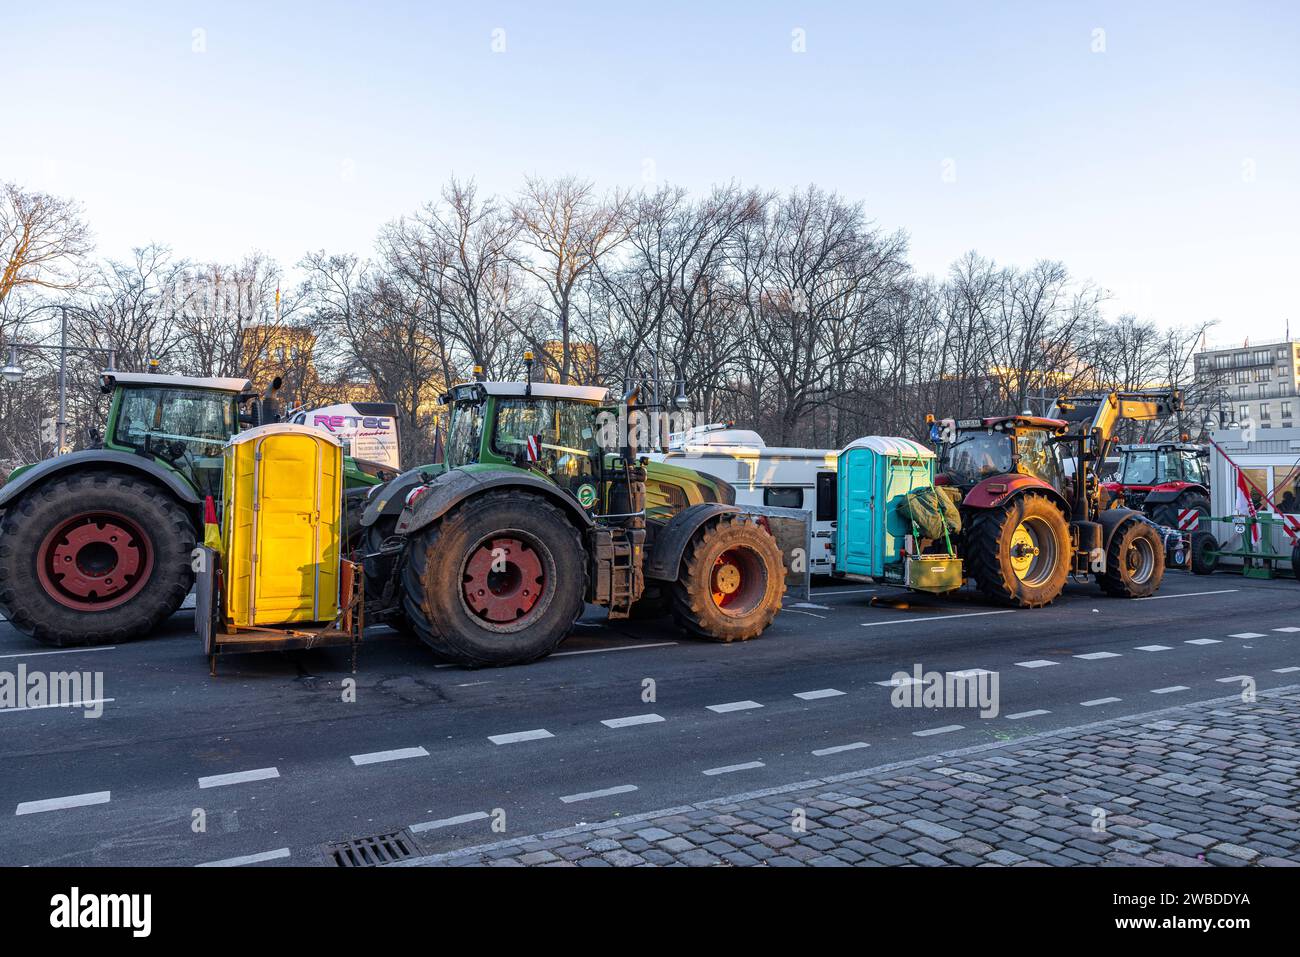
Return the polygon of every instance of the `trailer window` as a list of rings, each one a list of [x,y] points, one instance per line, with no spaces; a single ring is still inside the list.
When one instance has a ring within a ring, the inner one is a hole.
[[[837,491],[836,472],[818,472],[816,476],[816,521],[835,521],[837,517]]]
[[[764,491],[764,505],[769,507],[798,508],[803,508],[803,489],[798,487],[766,487]]]

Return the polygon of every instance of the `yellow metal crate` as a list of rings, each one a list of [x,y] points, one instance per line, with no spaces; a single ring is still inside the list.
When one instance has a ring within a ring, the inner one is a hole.
[[[342,447],[338,440],[321,431],[300,425],[274,424],[243,432],[231,439],[225,450],[223,536],[225,613],[231,625],[238,627],[310,622],[329,622],[338,616],[340,555],[342,528]]]

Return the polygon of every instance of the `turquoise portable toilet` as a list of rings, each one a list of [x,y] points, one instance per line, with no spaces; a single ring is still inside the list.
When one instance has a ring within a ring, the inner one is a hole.
[[[900,437],[866,436],[846,446],[839,454],[837,466],[837,520],[835,536],[835,573],[865,577],[929,591],[946,591],[961,585],[960,561],[948,555],[921,556],[907,553],[908,536],[912,534],[911,524],[898,508],[908,493],[934,485],[935,453],[914,441]]]

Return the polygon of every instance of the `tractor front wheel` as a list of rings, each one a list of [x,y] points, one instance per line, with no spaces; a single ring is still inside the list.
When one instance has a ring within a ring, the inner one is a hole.
[[[63,647],[113,643],[144,636],[178,609],[193,584],[190,553],[196,545],[193,521],[167,491],[124,474],[99,471],[59,477],[31,491],[6,510],[0,529],[0,609],[17,629],[47,644]]]
[[[1137,598],[1148,597],[1157,591],[1162,580],[1165,568],[1164,550],[1159,535],[1153,527],[1140,520],[1132,520],[1116,531],[1107,550],[1106,571],[1097,577],[1099,585],[1106,593],[1114,597]]]
[[[404,611],[415,633],[445,659],[470,667],[497,666],[526,663],[547,656],[569,634],[582,610],[586,586],[586,554],[577,530],[554,503],[530,494],[491,492],[463,502],[446,515],[417,533],[409,544],[402,574]]]
[[[979,590],[999,602],[1024,608],[1038,607],[1049,604],[1059,596],[1067,579],[1070,563],[1070,534],[1064,515],[1052,501],[1041,495],[1029,493],[1020,496],[999,508],[979,511],[971,524],[964,557]]]
[[[672,611],[679,625],[691,635],[721,642],[742,641],[757,637],[769,626],[780,608],[785,588],[785,570],[780,549],[772,535],[752,522],[738,521],[728,514],[696,533],[684,556],[678,580],[672,586]]]

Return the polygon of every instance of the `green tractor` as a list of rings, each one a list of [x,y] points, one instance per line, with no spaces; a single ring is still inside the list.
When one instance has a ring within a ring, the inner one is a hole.
[[[738,641],[760,636],[779,610],[786,583],[782,551],[766,518],[735,506],[734,490],[723,481],[692,470],[642,459],[634,437],[646,408],[637,404],[638,389],[611,405],[605,388],[540,383],[475,381],[454,386],[441,400],[451,407],[444,464],[413,470],[372,491],[361,523],[366,532],[367,614],[410,630],[447,660],[473,667],[523,663],[547,656],[572,629],[586,602],[605,607],[612,619],[671,613],[688,634],[713,640]]]
[[[177,610],[192,587],[191,554],[203,523],[205,498],[221,499],[223,445],[242,428],[274,420],[278,377],[263,397],[256,394],[246,379],[105,372],[101,389],[111,397],[106,429],[96,446],[15,469],[0,491],[0,610],[16,628],[49,645],[68,646],[114,643],[145,635]],[[345,461],[346,496],[358,497],[387,478],[382,471],[352,459]]]

